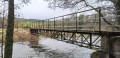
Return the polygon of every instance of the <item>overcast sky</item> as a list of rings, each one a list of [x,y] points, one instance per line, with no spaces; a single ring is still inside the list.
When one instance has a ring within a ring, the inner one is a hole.
[[[70,13],[71,13],[71,11],[67,9],[68,10],[58,8],[54,10],[49,8],[48,7],[48,2],[46,2],[42,0],[33,0],[30,4],[26,5],[23,7],[21,7],[21,10],[17,10],[17,12],[21,13],[19,14],[24,14],[22,15],[21,16],[21,17],[29,19],[47,19],[52,18],[58,16],[64,15]]]

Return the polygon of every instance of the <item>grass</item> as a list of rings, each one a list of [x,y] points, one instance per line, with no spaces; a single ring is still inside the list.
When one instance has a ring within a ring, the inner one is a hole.
[[[35,22],[37,23],[33,22],[21,22],[23,23],[19,22],[18,21],[18,26],[16,25],[14,26],[19,27],[27,27],[32,28],[36,27],[43,26],[43,23]],[[45,28],[47,25],[48,27],[48,23],[44,23]],[[51,24],[50,23],[50,25],[51,25]],[[54,26],[54,25],[53,24],[53,26]]]
[[[32,25],[38,26],[43,24],[42,23],[38,23],[28,22],[24,22],[22,23],[18,23],[18,27],[22,27],[20,26],[24,27],[29,26],[27,27],[32,27]]]
[[[19,42],[30,41],[31,39],[34,40],[38,40],[39,36],[33,35],[31,35],[28,29],[26,30],[25,30],[21,28],[17,29],[16,27],[14,30],[14,42]],[[0,43],[2,39],[2,33],[0,33]],[[4,30],[4,36],[7,35],[6,34],[6,30]],[[5,36],[4,38],[4,42],[5,40]],[[0,31],[2,30],[1,28]]]

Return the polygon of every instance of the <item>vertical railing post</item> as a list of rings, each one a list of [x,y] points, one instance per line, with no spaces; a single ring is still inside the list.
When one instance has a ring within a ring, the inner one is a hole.
[[[36,29],[38,29],[38,22],[36,22]]]
[[[67,25],[69,31],[69,24],[70,26],[69,21],[70,18],[68,18],[68,27]]]
[[[38,27],[38,22],[36,22],[36,30]]]
[[[31,23],[31,26],[30,26],[32,30],[32,23],[31,21],[30,25]]]
[[[21,22],[21,28],[23,28],[23,22]]]
[[[34,30],[35,28],[35,21],[34,23]]]
[[[31,30],[32,28],[32,21],[30,24]]]
[[[31,30],[31,22],[29,22],[29,27]]]
[[[36,28],[36,21],[35,23],[35,30]]]
[[[62,28],[64,32],[65,27],[64,26],[64,16],[62,17],[63,21],[62,19],[63,24],[62,22],[63,26],[63,28]]]
[[[35,30],[35,23],[34,21],[33,24],[34,27],[33,27]]]
[[[48,20],[48,31],[49,29],[49,18]]]
[[[32,22],[30,22],[30,26],[32,30]]]
[[[62,18],[60,21],[60,31],[62,28],[62,23],[61,22]]]
[[[18,20],[17,22],[17,31],[18,29]]]
[[[101,31],[101,9],[98,10],[99,14],[99,31]]]
[[[77,33],[77,29],[78,25],[77,24],[78,24],[77,20],[78,22],[77,17],[77,12],[76,14],[76,31]]]
[[[21,21],[20,26],[22,29],[22,23]]]
[[[26,30],[27,30],[29,25],[27,23]]]
[[[36,30],[37,28],[37,22],[35,22]]]
[[[32,21],[32,28],[34,28],[34,25]]]
[[[39,22],[39,30],[40,28],[40,20]]]
[[[95,21],[93,29],[93,32],[96,31],[96,24],[97,26],[96,22],[97,24],[97,19],[96,15],[94,15],[95,17]]]
[[[43,21],[43,30],[44,28],[44,19]]]
[[[36,28],[36,21],[35,23],[35,30]]]
[[[35,23],[35,30],[36,28],[36,21]]]
[[[55,29],[55,17],[54,19],[54,31]]]

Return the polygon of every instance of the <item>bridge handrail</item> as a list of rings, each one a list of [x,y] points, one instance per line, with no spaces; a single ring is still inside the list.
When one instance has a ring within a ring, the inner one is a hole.
[[[44,28],[49,29],[59,29],[63,30],[68,28],[69,29],[76,29],[76,31],[81,29],[88,30],[90,27],[92,32],[93,31],[94,33],[93,29],[96,31],[103,31],[108,30],[106,31],[113,29],[115,27],[119,27],[119,25],[115,25],[117,23],[115,23],[113,24],[113,21],[112,22],[113,18],[112,20],[108,20],[108,22],[112,23],[113,25],[111,25],[106,24],[103,19],[108,17],[104,16],[104,17],[101,16],[102,10],[100,8],[96,8],[94,9],[90,9],[78,12],[76,12],[60,16],[56,17],[43,20],[33,22],[29,25],[32,25],[30,26],[31,28],[44,29]],[[83,16],[82,21],[80,17],[82,14]],[[90,12],[96,12],[94,13],[93,13],[89,15]],[[97,12],[95,11],[98,10]]]

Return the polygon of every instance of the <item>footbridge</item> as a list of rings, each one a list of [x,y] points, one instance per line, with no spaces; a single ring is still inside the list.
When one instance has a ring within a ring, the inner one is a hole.
[[[48,19],[44,20],[42,20],[29,23],[31,24],[27,27],[30,27],[30,32],[33,34],[37,34],[49,36],[58,39],[56,40],[61,40],[67,42],[75,44],[80,46],[89,48],[94,49],[99,49],[103,51],[103,53],[106,52],[109,54],[109,52],[110,48],[113,43],[117,43],[116,42],[114,39],[118,40],[116,39],[117,35],[119,38],[120,34],[120,30],[119,32],[120,25],[117,24],[117,22],[114,17],[113,12],[107,12],[107,14],[102,14],[104,11],[98,8],[94,8],[96,9],[91,9],[82,11],[69,14],[61,16]],[[112,47],[115,46],[114,44]],[[114,40],[115,42],[112,41]],[[107,15],[108,14],[110,15]]]
[[[61,16],[48,19],[44,20],[37,21],[35,22],[31,22],[29,28],[30,26],[31,33],[34,34],[34,33],[37,34],[44,34],[54,36],[55,38],[59,38],[59,40],[68,41],[72,41],[72,43],[77,43],[78,45],[85,46],[91,48],[95,47],[99,47],[102,45],[98,43],[101,42],[101,36],[113,37],[114,36],[119,36],[120,34],[119,30],[116,28],[119,28],[120,27],[117,23],[112,16],[109,18],[106,17],[108,16],[104,16],[103,18],[102,12],[103,11],[97,8],[95,9],[97,10],[91,9],[82,11],[69,14]]]

